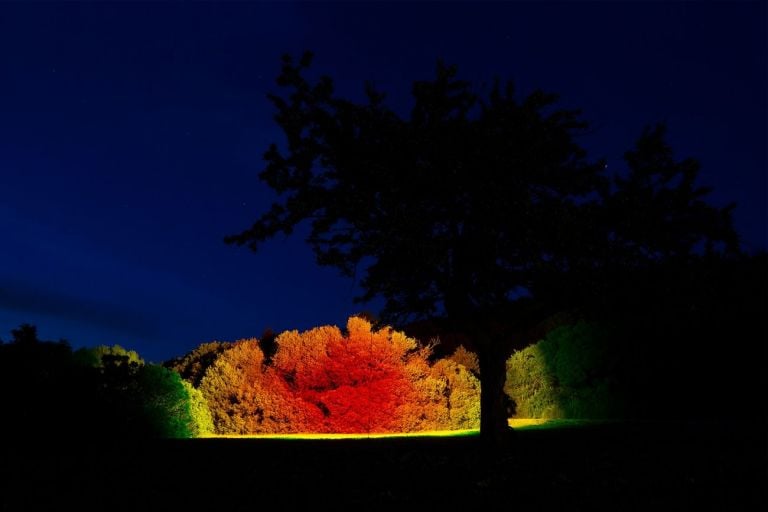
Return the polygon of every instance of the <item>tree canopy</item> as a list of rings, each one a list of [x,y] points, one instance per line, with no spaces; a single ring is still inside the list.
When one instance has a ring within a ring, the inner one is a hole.
[[[511,84],[496,83],[487,98],[474,93],[469,83],[456,79],[456,69],[439,63],[434,81],[416,81],[413,86],[414,105],[409,119],[403,119],[383,103],[384,95],[366,86],[367,103],[359,104],[334,96],[332,81],[324,76],[313,85],[302,76],[311,59],[306,54],[297,65],[287,57],[277,83],[289,90],[289,97],[270,96],[277,109],[276,120],[286,134],[287,152],[273,144],[264,156],[268,164],[259,177],[283,196],[247,230],[226,240],[232,243],[247,244],[252,248],[279,232],[290,233],[300,221],[311,220],[309,240],[321,264],[339,267],[346,275],[362,275],[363,301],[380,295],[387,300],[382,317],[389,321],[444,313],[461,316],[497,306],[518,289],[531,287],[532,268],[541,264],[542,255],[555,254],[561,242],[554,235],[563,219],[577,219],[592,193],[607,185],[600,165],[586,161],[586,152],[573,141],[587,126],[576,111],[555,108],[556,97],[537,90],[519,102]]]
[[[477,338],[483,380],[483,425],[503,429],[504,348],[483,329],[490,319],[525,295],[561,307],[610,286],[610,276],[626,269],[643,268],[669,258],[684,259],[699,253],[736,249],[738,244],[730,220],[730,208],[717,208],[703,201],[708,190],[695,184],[699,165],[693,160],[676,161],[664,138],[664,126],[646,129],[633,150],[626,153],[627,172],[609,177],[604,161],[590,159],[578,140],[590,128],[578,110],[559,107],[556,95],[537,90],[521,97],[510,82],[495,81],[486,94],[457,77],[457,68],[438,63],[434,79],[413,82],[413,107],[406,118],[385,104],[385,95],[366,83],[364,103],[336,96],[331,78],[307,79],[312,56],[309,52],[297,61],[286,55],[277,83],[286,93],[269,95],[277,111],[274,119],[285,134],[285,145],[272,144],[264,155],[266,166],[259,175],[280,197],[248,229],[225,240],[257,250],[261,243],[279,233],[290,234],[301,222],[310,222],[308,240],[320,264],[334,266],[349,276],[360,276],[361,300],[384,297],[383,320],[397,323],[410,318],[444,315]],[[485,417],[493,409],[498,413],[495,419]]]

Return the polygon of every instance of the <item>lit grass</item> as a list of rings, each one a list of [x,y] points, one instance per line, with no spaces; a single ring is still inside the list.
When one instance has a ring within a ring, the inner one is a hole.
[[[540,426],[552,420],[550,420],[539,418],[508,418],[508,425],[514,429],[527,428],[535,426]]]
[[[316,440],[351,439],[405,438],[460,437],[478,435],[480,429],[468,429],[464,430],[438,430],[402,433],[306,433],[284,434],[264,434],[242,435],[232,434],[226,435],[208,434],[200,437],[205,438],[246,439],[293,439]],[[537,418],[510,418],[507,423],[512,428],[522,430],[561,428],[586,425],[594,423],[588,420],[553,420]]]
[[[467,429],[465,430],[440,430],[400,433],[308,433],[282,434],[224,435],[210,434],[199,436],[203,438],[248,439],[282,439],[319,440],[352,439],[406,438],[461,437],[479,435],[479,429]],[[562,429],[591,426],[606,423],[606,420],[522,418],[508,418],[508,425],[516,430],[541,430]]]
[[[465,430],[442,430],[426,431],[403,433],[307,433],[283,434],[223,435],[210,434],[201,436],[201,438],[221,438],[244,439],[315,439],[319,440],[324,439],[363,439],[386,438],[421,437],[452,437],[478,435],[479,430],[475,429],[469,429]]]
[[[508,422],[510,426],[518,430],[541,430],[564,429],[592,426],[607,423],[609,420],[579,419],[547,419],[525,418],[510,418]]]

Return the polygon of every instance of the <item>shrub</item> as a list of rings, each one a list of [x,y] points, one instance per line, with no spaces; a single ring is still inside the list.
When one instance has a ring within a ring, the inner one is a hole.
[[[208,369],[222,353],[232,347],[232,343],[214,341],[212,342],[203,343],[190,352],[181,357],[173,359],[164,363],[164,366],[178,372],[182,378],[189,382],[195,387],[199,387],[201,381]]]
[[[431,348],[420,346],[417,341],[387,327],[376,330],[364,318],[352,317],[348,321],[346,334],[336,327],[324,326],[303,332],[287,331],[275,338],[276,350],[268,365],[264,363],[264,355],[256,340],[241,341],[219,356],[201,381],[200,390],[208,403],[217,433],[356,432],[361,433],[470,428],[479,425],[479,382],[469,369],[454,360],[444,360],[430,366]],[[458,356],[472,364],[472,354],[465,351]]]
[[[214,433],[214,427],[212,417],[206,401],[201,392],[185,380],[181,380],[188,397],[190,416],[189,430],[192,437],[199,437],[203,435]]]
[[[564,416],[560,407],[560,400],[559,391],[553,373],[547,364],[539,342],[514,353],[507,361],[507,378],[505,384],[505,392],[515,404],[515,416],[527,418],[558,418]]]
[[[255,338],[236,342],[230,349],[219,356],[202,379],[199,388],[208,405],[216,432],[223,434],[250,433],[254,428],[253,422],[257,419],[253,402],[257,388],[262,379],[263,369],[262,370],[263,354]]]
[[[504,390],[515,404],[515,415],[519,417],[552,418],[601,418],[621,415],[621,409],[615,383],[616,361],[609,343],[610,337],[607,331],[596,325],[582,322],[572,325],[557,327],[536,343],[512,354],[507,363],[507,379]]]

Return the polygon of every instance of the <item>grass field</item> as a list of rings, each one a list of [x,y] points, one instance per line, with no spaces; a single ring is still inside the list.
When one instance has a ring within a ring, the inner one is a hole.
[[[227,435],[213,434],[202,436],[207,439],[263,439],[304,440],[327,440],[362,439],[409,438],[450,437],[472,436],[480,434],[478,429],[470,429],[466,430],[444,430],[424,431],[409,433],[366,433],[358,434],[336,433],[312,433],[288,434]],[[509,426],[516,429],[547,428],[547,424],[562,426],[566,424],[571,425],[596,423],[583,420],[550,420],[531,418],[520,419],[511,417],[508,421]]]
[[[392,510],[415,505],[428,510],[479,510],[524,507],[528,510],[586,510],[609,507],[616,510],[690,509],[723,510],[756,510],[766,503],[766,438],[764,422],[625,422],[591,423],[569,421],[530,424],[511,433],[508,445],[490,464],[483,458],[479,436],[323,440],[315,439],[224,439],[166,440],[147,443],[60,439],[7,440],[2,449],[1,501],[3,510],[59,510],[68,505],[106,510],[272,510],[290,510],[300,507],[363,510]]]

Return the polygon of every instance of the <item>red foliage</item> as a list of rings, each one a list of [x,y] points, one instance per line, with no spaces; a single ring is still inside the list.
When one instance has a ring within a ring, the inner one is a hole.
[[[479,398],[479,386],[470,372],[455,363],[451,374],[463,372],[464,381],[448,375],[438,365],[433,368],[428,364],[429,348],[419,347],[415,340],[389,328],[372,331],[370,322],[353,316],[348,322],[346,336],[337,327],[323,326],[301,333],[294,331],[283,332],[275,341],[277,348],[270,365],[264,366],[262,353],[253,342],[235,344],[235,348],[222,354],[203,379],[201,389],[208,400],[218,433],[258,433],[321,432],[352,433],[395,432],[446,428],[468,428],[474,420],[472,415],[452,413],[449,398],[451,394],[475,401]]]
[[[397,430],[399,422],[397,416],[398,407],[410,391],[412,387],[405,370],[405,357],[415,346],[414,342],[387,329],[371,332],[369,323],[353,316],[347,326],[349,334],[345,337],[336,327],[322,327],[299,334],[295,332],[284,333],[277,340],[278,349],[273,362],[273,369],[280,374],[295,394],[311,408],[315,408],[320,414],[312,414],[318,421],[311,429],[317,432],[381,432]]]

